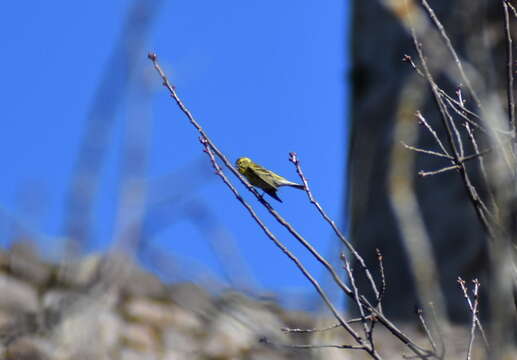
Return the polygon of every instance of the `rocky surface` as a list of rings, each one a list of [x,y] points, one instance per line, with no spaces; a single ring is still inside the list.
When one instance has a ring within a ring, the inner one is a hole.
[[[89,256],[75,263],[47,264],[25,247],[14,246],[9,252],[0,251],[0,359],[125,359],[271,359],[310,358],[310,353],[293,352],[263,344],[259,339],[266,338],[275,343],[288,343],[288,339],[281,329],[287,326],[303,326],[310,316],[300,321],[269,301],[259,301],[238,293],[229,291],[214,295],[193,284],[166,285],[153,275],[126,259],[115,257]]]
[[[49,265],[25,249],[13,248],[11,252],[0,251],[0,359],[15,360],[118,359],[122,360],[233,359],[266,360],[299,359],[367,359],[366,354],[355,351],[331,348],[314,350],[287,348],[285,344],[352,344],[340,328],[329,331],[300,334],[286,333],[281,329],[325,327],[334,322],[329,318],[318,318],[300,311],[287,311],[271,300],[259,300],[235,291],[223,291],[217,294],[211,294],[196,285],[187,283],[166,285],[153,275],[143,270],[127,259],[89,256],[75,263]],[[385,359],[400,359],[405,350],[403,345],[377,326],[378,350],[385,353]],[[467,334],[459,332],[458,347],[460,353],[466,348]],[[413,331],[414,335],[422,339],[424,334]]]

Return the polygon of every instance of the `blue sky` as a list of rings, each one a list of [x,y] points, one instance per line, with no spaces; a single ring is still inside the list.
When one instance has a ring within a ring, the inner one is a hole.
[[[297,151],[315,195],[338,223],[345,223],[343,199],[347,130],[345,121],[347,93],[345,78],[348,65],[346,53],[348,2],[335,0],[294,2],[221,0],[217,1],[164,1],[151,28],[129,87],[118,110],[100,169],[100,184],[95,197],[92,236],[88,252],[105,251],[113,248],[121,197],[121,167],[128,131],[147,146],[144,180],[148,208],[181,194],[180,198],[146,221],[150,228],[146,243],[158,254],[176,264],[176,272],[159,274],[175,281],[190,277],[221,278],[222,270],[203,229],[210,228],[235,245],[258,287],[268,292],[310,293],[311,288],[286,257],[277,250],[213,173],[198,141],[198,135],[168,96],[146,58],[147,51],[154,51],[184,101],[212,139],[231,159],[246,156],[294,181],[298,181],[294,168],[288,161],[288,152]],[[0,134],[0,160],[6,170],[0,179],[1,245],[8,245],[14,218],[37,235],[39,250],[49,256],[62,255],[67,194],[91,107],[133,2],[127,0],[93,1],[85,2],[56,1],[6,2],[0,3],[0,39],[3,50],[0,65],[3,130]],[[325,254],[335,253],[336,244],[329,229],[308,202],[304,192],[288,188],[278,192],[284,203],[271,203],[310,241]],[[277,234],[319,276],[323,272],[268,214],[257,206],[258,211]],[[205,225],[191,219],[202,212]],[[259,205],[245,190],[244,194],[253,204]],[[110,74],[115,80],[118,67]]]

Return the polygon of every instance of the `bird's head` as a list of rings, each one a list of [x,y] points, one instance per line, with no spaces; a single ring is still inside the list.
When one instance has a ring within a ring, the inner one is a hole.
[[[241,157],[236,160],[236,166],[238,170],[240,173],[244,173],[249,166],[252,162],[250,158],[245,157]]]

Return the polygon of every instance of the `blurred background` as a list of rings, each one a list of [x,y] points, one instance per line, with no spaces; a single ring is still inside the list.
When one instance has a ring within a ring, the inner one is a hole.
[[[451,95],[459,88],[454,59],[444,53],[443,45],[422,4],[411,1],[315,1],[295,2],[254,1],[182,2],[159,0],[95,0],[87,2],[4,2],[0,4],[0,38],[4,55],[0,57],[1,97],[4,111],[0,156],[5,169],[0,184],[0,358],[13,359],[343,359],[343,349],[305,352],[289,351],[282,344],[351,344],[341,330],[306,333],[285,333],[281,329],[333,328],[327,311],[309,313],[298,310],[319,310],[320,301],[310,284],[264,234],[216,175],[199,142],[199,135],[168,94],[146,54],[153,52],[183,101],[211,139],[232,161],[245,156],[293,181],[300,182],[287,154],[296,151],[316,199],[352,240],[380,285],[381,281],[376,248],[383,254],[387,294],[382,299],[384,314],[398,322],[415,323],[414,309],[432,300],[439,312],[455,322],[472,322],[457,284],[457,276],[490,284],[486,237],[459,176],[454,171],[422,179],[417,171],[439,169],[444,160],[406,151],[400,141],[426,149],[435,149],[434,139],[414,119],[420,109],[443,140],[445,133],[428,86],[401,57],[417,58],[409,28],[415,26],[435,77]],[[486,99],[505,93],[503,12],[487,1],[435,1],[431,4],[467,67],[487,83]],[[278,192],[283,204],[270,199],[274,208],[338,269],[341,246],[302,191],[285,187]],[[269,227],[321,282],[338,308],[353,317],[359,309],[344,302],[319,265],[261,206],[255,208]],[[352,258],[356,286],[367,296],[371,295],[369,281]],[[405,345],[396,343],[389,335],[381,343],[399,359]],[[236,181],[237,187],[253,206],[258,201]],[[486,314],[486,293],[481,289],[481,314]],[[36,349],[37,356],[21,355]]]
[[[247,1],[189,2],[136,0],[92,1],[84,2],[1,2],[0,7],[0,35],[4,55],[0,58],[1,96],[4,114],[0,142],[0,160],[5,170],[0,180],[0,245],[5,248],[22,239],[51,261],[68,261],[82,255],[103,252],[124,252],[168,282],[195,281],[222,288],[230,286],[257,294],[279,294],[282,302],[296,308],[313,308],[313,289],[288,260],[260,230],[217,177],[203,153],[196,132],[168,95],[145,55],[153,50],[180,96],[215,143],[232,161],[244,155],[294,181],[299,181],[287,153],[296,151],[317,199],[341,226],[347,222],[344,203],[348,92],[345,80],[349,65],[346,50],[348,1],[307,1],[299,3],[271,1]],[[337,243],[325,223],[315,213],[304,193],[288,188],[278,192],[284,202],[271,204],[326,256],[337,256]],[[268,224],[316,275],[322,269],[259,207]],[[256,205],[256,200],[239,185],[245,197]]]

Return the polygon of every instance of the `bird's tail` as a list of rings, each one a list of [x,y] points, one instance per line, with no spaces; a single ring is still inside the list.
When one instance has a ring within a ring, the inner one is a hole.
[[[293,183],[290,182],[290,183],[285,184],[285,185],[299,189],[304,190],[305,188],[305,186],[301,184]]]

